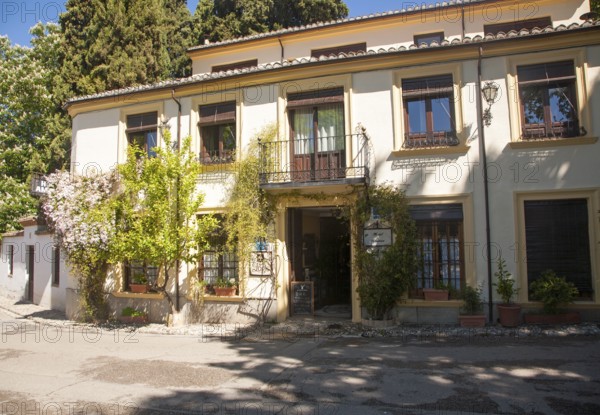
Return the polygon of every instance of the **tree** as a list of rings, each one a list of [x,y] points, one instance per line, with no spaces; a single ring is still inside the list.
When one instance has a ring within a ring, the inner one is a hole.
[[[342,0],[226,0],[219,1],[208,0],[200,0],[196,9],[194,17],[196,21],[196,43],[201,44],[206,39],[215,42],[256,34],[293,26],[305,25],[323,21],[328,21],[346,17],[348,13],[348,8]]]
[[[127,162],[119,167],[120,189],[116,205],[117,229],[111,261],[115,263],[130,261],[141,261],[157,266],[163,270],[164,279],[162,286],[155,288],[166,293],[172,306],[176,305],[167,289],[170,275],[179,273],[179,265],[180,261],[195,262],[197,250],[203,248],[207,243],[205,237],[215,225],[215,221],[209,216],[196,217],[199,208],[203,202],[203,195],[197,192],[196,187],[200,167],[191,149],[191,137],[186,138],[180,150],[173,147],[168,131],[165,135],[165,146],[155,149],[157,157],[148,157],[146,152],[134,147],[130,148]]]
[[[32,28],[32,48],[11,45],[7,37],[0,37],[0,193],[6,194],[0,215],[0,232],[18,228],[17,218],[34,213],[36,204],[28,194],[29,180],[32,173],[37,172],[45,173],[64,166],[68,163],[70,135],[68,119],[62,108],[55,80],[58,73],[57,51],[60,44],[59,26],[38,24]]]
[[[172,77],[189,75],[191,66],[185,51],[192,43],[192,21],[185,0],[70,0],[66,3],[66,12],[61,15],[60,22],[64,37],[61,55],[62,69],[62,77],[69,86],[69,96],[88,94],[140,84],[146,84]]]
[[[590,0],[590,5],[591,11],[596,11],[594,12],[600,13],[600,0]]]

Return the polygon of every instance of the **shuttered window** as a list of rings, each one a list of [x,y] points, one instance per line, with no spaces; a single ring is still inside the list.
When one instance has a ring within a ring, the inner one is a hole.
[[[318,58],[322,56],[338,55],[342,53],[349,54],[349,53],[366,52],[366,42],[351,44],[347,45],[325,48],[319,49],[315,49],[311,51],[311,57],[315,57]]]
[[[211,71],[214,73],[223,71],[224,72],[231,70],[242,69],[253,67],[255,67],[259,64],[257,59],[250,60],[221,65],[213,66]]]
[[[588,204],[586,199],[566,199],[564,200],[524,201],[527,266],[527,274],[529,284],[539,278],[544,271],[551,269],[559,276],[563,276],[575,284],[579,291],[581,297],[591,299],[593,292],[592,287],[588,211]]]
[[[201,140],[201,150],[200,159],[203,164],[212,164],[229,163],[235,161],[236,141],[236,102],[229,102],[211,105],[199,106],[200,119],[199,124]]]
[[[521,66],[517,68],[522,126],[522,139],[528,139],[579,136],[579,127],[577,105],[576,82],[576,75],[573,61],[561,61],[557,62]]]
[[[60,282],[60,250],[59,246],[54,246],[52,252],[52,284],[55,286],[59,286]]]
[[[500,32],[507,33],[512,30],[519,31],[522,29],[526,29],[530,30],[534,28],[544,28],[548,26],[552,26],[552,21],[550,17],[544,17],[540,18],[514,21],[492,24],[484,25],[484,34],[496,34]]]
[[[130,145],[136,146],[139,150],[145,152],[150,157],[155,157],[156,153],[153,149],[157,147],[157,138],[158,116],[157,112],[146,113],[127,116],[127,127],[126,132]]]
[[[463,212],[461,204],[442,204],[436,205],[410,206],[411,217],[416,221],[418,240],[418,265],[416,290],[411,294],[415,297],[422,297],[422,288],[434,288],[441,283],[458,291],[464,284],[464,247],[463,224]]]
[[[218,279],[233,280],[238,281],[238,261],[237,252],[228,248],[227,243],[228,235],[222,224],[225,219],[222,215],[217,214],[213,217],[219,222],[219,225],[208,238],[209,248],[201,252],[199,256],[198,276],[201,281],[205,281],[209,292],[214,293],[214,285]]]
[[[452,75],[441,75],[429,77],[406,79],[402,79],[402,91],[405,125],[405,138],[403,148],[451,146],[459,144],[456,135],[454,107],[454,87]]]

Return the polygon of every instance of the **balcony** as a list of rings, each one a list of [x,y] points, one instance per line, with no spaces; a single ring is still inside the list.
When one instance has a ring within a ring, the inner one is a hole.
[[[368,136],[362,128],[360,133],[349,135],[312,138],[276,141],[260,144],[261,169],[260,176],[261,187],[299,187],[323,184],[349,184],[364,183],[368,178],[369,173],[368,164],[369,159]]]

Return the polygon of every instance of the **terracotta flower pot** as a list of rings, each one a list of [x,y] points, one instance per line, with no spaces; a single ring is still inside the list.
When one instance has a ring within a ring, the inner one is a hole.
[[[146,284],[136,284],[130,283],[129,286],[130,292],[135,293],[146,293],[148,290],[148,285]]]
[[[147,323],[148,317],[145,315],[141,316],[120,316],[119,319],[122,323],[129,324],[142,324]]]
[[[237,287],[214,287],[215,293],[218,296],[227,296],[225,297],[235,296]]]
[[[484,315],[460,315],[459,318],[460,326],[463,327],[484,327],[485,325],[486,320],[486,316]]]
[[[520,324],[521,318],[521,306],[513,304],[498,304],[497,307],[499,319],[500,324],[504,327],[516,327]]]
[[[447,301],[449,297],[449,291],[446,289],[436,289],[424,288],[423,291],[424,295],[424,299],[427,301]]]

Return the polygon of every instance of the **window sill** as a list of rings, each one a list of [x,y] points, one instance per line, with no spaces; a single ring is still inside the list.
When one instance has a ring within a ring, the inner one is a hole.
[[[124,298],[139,299],[160,300],[164,299],[165,295],[162,293],[140,293],[120,292],[113,292],[112,295],[117,298]]]
[[[534,148],[555,147],[575,145],[587,145],[594,144],[598,141],[598,137],[575,137],[571,138],[566,138],[552,139],[550,138],[538,140],[522,140],[514,141],[509,143],[509,147],[512,149],[527,149]]]
[[[460,145],[456,146],[430,147],[396,150],[392,151],[392,156],[397,157],[404,157],[436,155],[455,154],[466,154],[469,150],[471,146]]]
[[[463,300],[454,300],[452,299],[444,301],[428,301],[421,299],[409,299],[411,298],[405,300],[402,304],[398,304],[398,307],[413,307],[417,306],[422,307],[441,308],[445,308],[449,307],[454,308],[460,308],[463,304]]]

